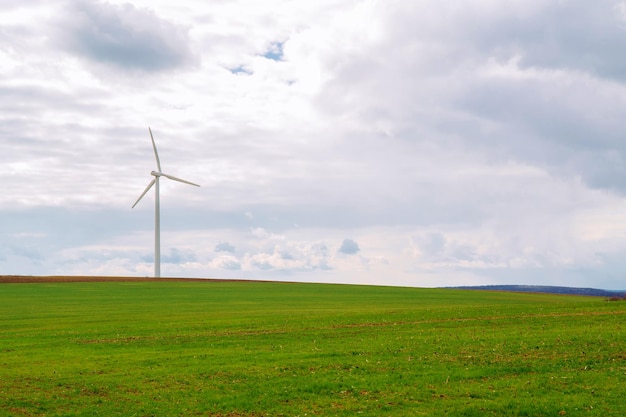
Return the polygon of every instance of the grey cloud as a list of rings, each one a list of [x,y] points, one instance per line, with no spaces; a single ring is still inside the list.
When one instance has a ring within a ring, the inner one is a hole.
[[[150,253],[147,253],[140,257],[140,260],[147,263],[154,263],[154,255]]]
[[[483,154],[488,161],[514,160],[538,166],[557,176],[581,178],[587,185],[626,192],[626,184],[618,180],[626,170],[626,144],[620,134],[626,127],[621,115],[626,111],[619,81],[626,79],[626,57],[614,51],[626,49],[623,18],[615,8],[615,2],[603,1],[590,3],[576,0],[565,2],[521,2],[513,7],[496,4],[480,6],[470,3],[453,9],[435,4],[425,8],[421,2],[402,3],[388,12],[389,36],[361,54],[337,59],[337,77],[328,83],[319,98],[320,109],[339,118],[350,118],[362,126],[382,126],[381,140],[391,141],[382,134],[414,143],[427,142],[450,149],[465,149]],[[486,70],[496,62],[519,74],[493,75]]]
[[[477,259],[476,250],[471,244],[459,242],[450,241],[441,233],[431,233],[418,239],[418,246],[423,255],[423,259],[431,261],[468,261]]]
[[[5,115],[9,115],[13,114],[23,117],[23,115],[35,111],[41,111],[50,105],[58,105],[61,103],[64,107],[76,110],[79,106],[73,101],[73,97],[65,93],[42,87],[21,86],[17,87],[11,86],[0,86],[0,93],[4,100],[0,101],[0,107]],[[93,108],[81,109],[84,110],[99,110]],[[20,118],[12,120],[20,121]]]
[[[0,251],[0,261],[4,261],[13,256],[27,259],[32,262],[39,262],[44,260],[43,254],[38,250],[23,245],[13,244],[8,245],[10,246],[3,247]]]
[[[344,239],[340,247],[338,252],[343,254],[352,255],[358,253],[360,250],[359,246],[357,242],[351,239]]]
[[[329,265],[329,253],[327,245],[324,243],[319,242],[311,245],[309,251],[309,255],[311,259],[310,263],[314,266],[322,270],[330,270],[334,269]]]
[[[222,256],[214,260],[214,263],[218,268],[228,270],[241,270],[241,265],[240,261],[236,258],[232,256],[226,255],[227,256]]]
[[[626,108],[616,100],[611,108],[605,108],[607,102],[601,96],[607,93],[594,91],[594,86],[580,85],[574,93],[569,86],[560,87],[545,80],[511,80],[505,81],[489,80],[473,85],[458,103],[466,111],[486,120],[491,120],[497,127],[481,135],[475,134],[474,147],[485,147],[493,157],[513,158],[542,166],[558,175],[579,176],[589,185],[594,187],[620,189],[626,193],[626,185],[616,180],[626,169],[626,145],[620,134],[626,126],[617,113],[625,112]]]
[[[275,268],[274,266],[268,258],[263,257],[263,258],[256,256],[252,256],[250,262],[251,265],[261,270],[270,270]]]
[[[68,48],[94,61],[108,64],[125,69],[136,69],[149,72],[171,69],[184,65],[192,60],[188,37],[185,30],[157,16],[149,10],[136,8],[129,4],[117,6],[104,2],[88,2],[76,1],[71,3],[70,12],[65,14],[66,21],[62,23],[65,28],[62,34],[62,43]]]
[[[225,252],[234,253],[235,251],[235,247],[229,243],[227,242],[219,242],[215,247],[214,251],[217,252]]]
[[[405,58],[420,62],[421,67],[433,70],[456,71],[464,69],[464,64],[481,61],[487,58],[506,59],[519,55],[524,66],[579,70],[599,76],[620,80],[626,79],[626,57],[614,51],[626,49],[626,39],[623,35],[626,15],[624,7],[614,0],[601,0],[590,2],[583,0],[570,0],[566,1],[516,2],[485,4],[478,2],[466,2],[453,9],[442,3],[424,8],[423,2],[414,2],[395,9],[391,8],[394,38],[407,40],[401,45],[404,53],[411,49],[421,54]]]
[[[424,238],[420,239],[420,249],[425,253],[431,255],[437,255],[441,254],[444,249],[446,245],[446,241],[444,235],[440,233],[431,233]]]
[[[529,66],[535,66],[555,68],[575,68],[601,76],[626,81],[626,57],[622,54],[616,54],[615,50],[626,50],[626,37],[624,37],[624,21],[621,20],[614,1],[604,1],[588,2],[584,0],[563,2],[549,2],[541,14],[533,15],[524,23],[510,26],[512,40],[521,39],[513,44],[523,51],[522,64]]]
[[[164,254],[161,258],[162,262],[166,263],[179,264],[189,262],[193,262],[197,260],[196,254],[191,251],[187,250],[181,250],[176,248],[172,248],[169,252]]]

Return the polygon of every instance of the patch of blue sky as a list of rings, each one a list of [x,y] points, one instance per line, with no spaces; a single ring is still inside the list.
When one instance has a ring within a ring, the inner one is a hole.
[[[284,42],[275,42],[271,44],[269,49],[263,54],[263,57],[274,61],[278,61],[282,60],[284,53],[283,48]]]
[[[232,74],[239,75],[252,75],[253,73],[253,71],[247,68],[242,65],[232,68],[228,68],[228,69]]]

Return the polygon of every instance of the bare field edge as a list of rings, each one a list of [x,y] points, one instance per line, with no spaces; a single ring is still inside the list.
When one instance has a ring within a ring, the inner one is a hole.
[[[266,281],[239,280],[231,279],[203,278],[171,278],[163,277],[159,278],[149,277],[136,277],[114,276],[32,276],[10,275],[0,275],[0,284],[5,283],[53,283],[76,282],[133,282],[156,281],[174,281],[213,282],[268,282]]]

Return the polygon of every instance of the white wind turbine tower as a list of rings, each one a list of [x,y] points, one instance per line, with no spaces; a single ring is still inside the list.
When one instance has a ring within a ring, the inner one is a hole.
[[[151,175],[154,177],[133,205],[133,209],[154,184],[155,188],[155,242],[154,277],[160,277],[160,203],[159,180],[161,176],[168,178],[172,180],[188,184],[199,187],[199,185],[164,173],[162,172],[159,158],[156,146],[150,127],[149,130],[152,143],[156,160],[158,171],[151,171]]]

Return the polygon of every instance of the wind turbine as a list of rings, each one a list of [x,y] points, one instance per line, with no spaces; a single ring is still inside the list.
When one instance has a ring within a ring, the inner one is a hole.
[[[136,206],[146,193],[150,190],[153,185],[155,186],[155,242],[154,277],[160,277],[160,202],[159,181],[161,176],[165,177],[172,180],[188,184],[199,187],[199,185],[191,182],[162,172],[159,158],[156,146],[150,127],[148,127],[156,160],[158,171],[151,171],[151,175],[154,177],[133,205],[132,208]]]

